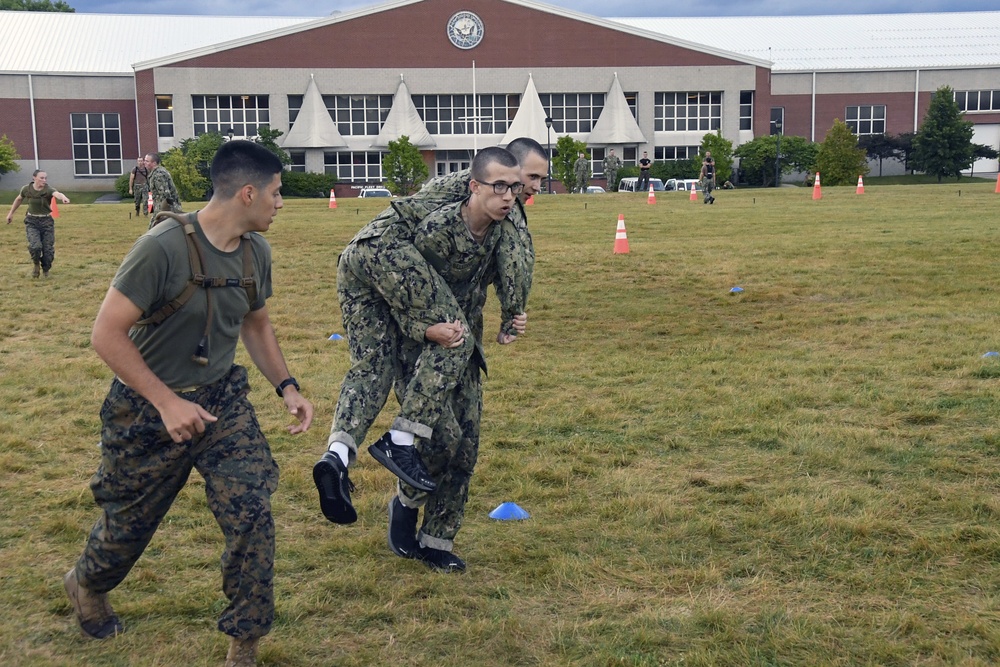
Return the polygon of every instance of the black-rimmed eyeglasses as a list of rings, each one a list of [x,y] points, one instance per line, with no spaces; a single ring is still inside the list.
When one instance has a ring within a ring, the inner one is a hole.
[[[494,194],[503,195],[509,190],[515,195],[521,194],[524,188],[524,184],[519,182],[511,184],[500,181],[491,183],[478,181],[481,185],[492,186]]]

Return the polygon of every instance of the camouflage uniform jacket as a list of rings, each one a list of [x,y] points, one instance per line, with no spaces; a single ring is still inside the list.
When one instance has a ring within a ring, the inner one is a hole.
[[[500,239],[496,244],[495,257],[496,271],[494,285],[501,308],[501,332],[516,336],[512,321],[515,315],[525,312],[533,275],[534,253],[532,241],[523,207],[519,200],[500,226]],[[392,225],[405,224],[415,233],[416,225],[431,213],[446,204],[462,201],[468,196],[470,176],[469,169],[430,180],[416,195],[397,200],[355,235],[352,242],[380,236]]]
[[[177,213],[183,212],[180,206],[180,197],[171,176],[167,170],[161,165],[152,170],[148,176],[148,187],[153,199],[153,215],[161,211],[171,211]]]
[[[500,237],[495,251],[496,275],[494,286],[501,308],[501,332],[510,335],[516,335],[512,322],[513,317],[526,311],[527,303],[532,281],[535,255],[531,236],[527,226],[526,214],[522,202],[518,199],[506,218],[500,222]],[[421,205],[430,202],[431,211],[445,204],[463,200],[468,195],[471,176],[468,169],[430,180],[411,198]]]

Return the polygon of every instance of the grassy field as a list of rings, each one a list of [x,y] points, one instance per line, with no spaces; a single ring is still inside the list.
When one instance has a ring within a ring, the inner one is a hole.
[[[661,193],[652,207],[644,194],[540,197],[529,213],[538,256],[527,336],[510,347],[489,344],[481,457],[457,551],[470,565],[465,575],[442,575],[391,555],[384,541],[392,477],[364,453],[352,472],[360,521],[348,527],[326,523],[319,512],[310,469],[323,450],[337,391],[348,363],[346,345],[327,338],[341,330],[335,290],[338,251],[384,202],[344,200],[334,212],[321,200],[288,202],[268,236],[274,250],[275,297],[269,306],[291,367],[317,408],[318,420],[308,435],[288,436],[279,400],[255,370],[253,399],[283,474],[274,509],[278,529],[277,622],[260,646],[262,665],[436,667],[726,665],[993,665],[1000,662],[1000,432],[1000,358],[982,356],[999,349],[996,261],[1000,200],[991,182],[937,185],[830,188],[819,202],[805,189],[719,191],[715,206],[689,202],[685,193]],[[98,410],[112,376],[88,345],[90,326],[114,269],[145,224],[129,219],[129,205],[62,205],[52,278],[32,281],[21,223],[3,227],[0,312],[0,665],[220,665],[228,642],[214,628],[223,604],[218,563],[222,536],[205,505],[203,481],[194,475],[146,553],[112,599],[128,633],[105,643],[82,639],[60,584],[98,513],[86,485],[98,462]],[[525,522],[496,522],[486,515],[507,500],[532,514]],[[624,215],[631,253],[612,254],[618,215]],[[496,302],[490,302],[487,332],[497,329]],[[388,426],[389,408],[373,433]]]

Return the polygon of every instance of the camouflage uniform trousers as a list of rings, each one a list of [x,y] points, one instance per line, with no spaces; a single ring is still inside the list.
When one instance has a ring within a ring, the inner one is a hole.
[[[423,520],[418,535],[419,543],[426,547],[451,551],[457,534],[462,526],[471,480],[478,457],[481,419],[483,405],[482,396],[481,369],[479,365],[471,363],[466,366],[461,378],[444,403],[444,411],[437,423],[431,438],[418,440],[416,445],[421,458],[437,486],[434,492],[428,493],[417,490],[402,482],[398,482],[400,500],[405,506],[413,508],[424,507]],[[409,375],[407,369],[420,351],[404,341],[402,355],[404,361],[399,383],[406,384]]]
[[[234,366],[226,378],[181,396],[199,404],[219,419],[206,425],[205,433],[189,441],[175,444],[167,433],[156,409],[136,392],[115,379],[102,408],[102,459],[89,487],[103,513],[94,526],[75,570],[81,585],[97,593],[106,593],[120,584],[138,560],[194,467],[205,479],[207,501],[226,539],[221,559],[224,594],[230,602],[217,621],[220,632],[245,640],[262,636],[269,632],[274,616],[273,577],[275,534],[270,498],[277,488],[279,472],[247,396],[249,389],[245,367]]]
[[[342,383],[331,431],[331,439],[345,443],[351,450],[351,461],[355,458],[358,443],[363,442],[369,428],[383,408],[395,380],[400,375],[399,354],[402,341],[407,340],[420,348],[406,386],[399,391],[400,411],[391,428],[412,432],[420,438],[429,438],[442,412],[441,397],[457,384],[475,349],[475,341],[470,335],[458,347],[448,348],[425,341],[422,334],[429,324],[460,320],[468,332],[469,326],[450,289],[412,244],[405,225],[396,225],[377,237],[352,241],[342,254],[338,263],[338,295],[352,364]]]
[[[152,225],[152,221],[156,214],[162,211],[170,211],[176,213],[184,212],[180,206],[180,198],[171,176],[162,166],[156,168],[149,174],[146,186],[153,195],[154,206],[150,216],[150,229]]]
[[[25,223],[28,251],[33,263],[40,264],[43,271],[48,272],[53,264],[55,249],[55,222],[51,215],[37,216],[28,214],[25,218]]]
[[[137,214],[141,212],[143,216],[148,215],[149,210],[148,207],[148,187],[145,183],[140,185],[135,185],[133,189],[135,206]]]

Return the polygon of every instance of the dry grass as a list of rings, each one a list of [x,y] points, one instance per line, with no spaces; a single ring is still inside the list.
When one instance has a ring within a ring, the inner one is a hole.
[[[365,455],[353,473],[360,522],[350,528],[327,524],[319,513],[309,472],[322,447],[347,359],[345,344],[327,340],[339,328],[334,269],[338,251],[381,203],[344,201],[332,212],[322,200],[289,202],[269,235],[275,255],[275,296],[270,305],[287,357],[321,416],[309,435],[291,438],[271,388],[255,373],[253,397],[283,473],[276,506],[278,621],[262,645],[261,664],[294,666],[721,665],[991,665],[1000,661],[1000,548],[996,428],[1000,360],[981,356],[997,348],[995,250],[999,234],[992,183],[909,187],[826,188],[819,203],[805,190],[720,192],[713,208],[667,192],[649,207],[645,195],[539,197],[530,214],[538,257],[527,338],[506,349],[490,344],[482,454],[457,549],[471,567],[463,576],[442,576],[393,556],[385,545],[385,506],[392,489],[390,475]],[[112,642],[87,642],[73,625],[60,583],[97,514],[86,484],[97,464],[98,410],[111,375],[89,347],[89,328],[109,279],[143,224],[128,220],[127,205],[62,206],[53,278],[33,282],[20,225],[6,227],[0,315],[0,583],[0,663],[7,665],[221,665],[226,640],[213,629],[222,604],[218,568],[221,540],[195,475],[137,568],[111,598],[130,631]],[[533,514],[527,522],[493,522],[487,512],[511,499]],[[619,214],[624,214],[632,253],[611,254]],[[491,304],[488,331],[498,324]]]

